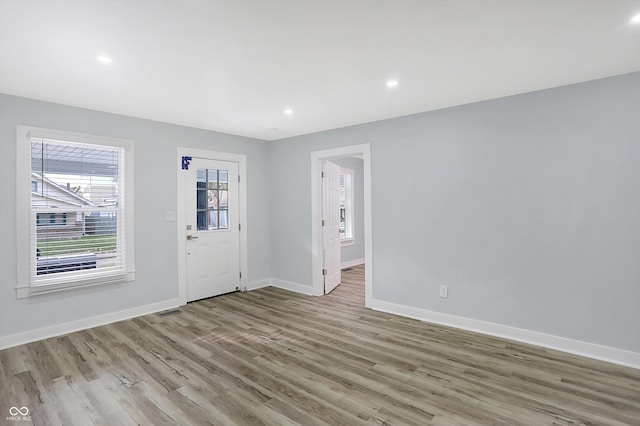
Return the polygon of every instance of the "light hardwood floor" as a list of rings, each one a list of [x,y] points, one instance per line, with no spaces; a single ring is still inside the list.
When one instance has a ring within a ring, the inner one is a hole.
[[[181,313],[162,317],[155,314],[0,351],[0,424],[29,424],[6,420],[10,407],[28,407],[34,424],[43,425],[271,424],[464,425],[521,424],[532,425],[640,425],[640,371],[531,346],[364,309],[363,267],[355,267],[343,273],[343,283],[327,297],[309,297],[270,287],[201,301],[180,308]]]

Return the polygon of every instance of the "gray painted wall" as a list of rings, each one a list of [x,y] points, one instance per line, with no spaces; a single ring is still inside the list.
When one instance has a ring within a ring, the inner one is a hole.
[[[267,173],[267,143],[263,141],[60,105],[4,95],[0,95],[0,189],[3,202],[0,247],[0,337],[25,331],[168,300],[178,297],[177,274],[176,222],[164,222],[165,210],[176,211],[176,184],[177,146],[183,146],[247,154],[248,242],[249,282],[270,277],[269,195],[270,187],[264,178]],[[16,240],[15,183],[16,129],[17,124],[135,140],[135,205],[136,281],[124,284],[107,285],[16,300]]]
[[[341,261],[343,263],[360,259],[364,259],[364,167],[364,163],[362,159],[350,157],[334,158],[328,160],[343,168],[353,169],[354,174],[354,245],[343,246],[341,250]]]
[[[4,203],[0,225],[0,336],[177,298],[176,223],[164,222],[164,210],[176,210],[176,145],[247,154],[248,161],[249,281],[272,277],[311,286],[311,239],[310,152],[360,143],[372,143],[373,286],[376,299],[640,352],[640,261],[640,141],[637,125],[640,120],[640,73],[633,74],[267,143],[256,140],[20,98],[0,94],[0,194]],[[83,289],[16,300],[15,167],[15,125],[20,124],[135,140],[136,250],[137,281],[131,283]],[[438,285],[449,284],[449,299],[438,298]]]
[[[640,352],[640,131],[640,72],[622,76],[276,141],[269,144],[270,181],[274,189],[271,207],[272,277],[311,286],[311,241],[310,152],[341,146],[372,143],[373,282],[375,299]],[[449,284],[449,299],[438,298],[438,285]]]

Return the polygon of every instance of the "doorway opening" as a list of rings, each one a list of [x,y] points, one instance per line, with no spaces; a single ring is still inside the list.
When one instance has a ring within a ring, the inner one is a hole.
[[[319,296],[326,294],[325,284],[327,257],[331,265],[331,257],[326,256],[328,250],[336,250],[326,243],[329,239],[325,238],[326,228],[322,225],[327,223],[323,211],[326,204],[323,180],[323,167],[328,162],[338,163],[348,158],[361,160],[362,170],[362,202],[361,233],[359,242],[364,246],[364,258],[349,258],[344,262],[340,261],[340,268],[352,268],[363,263],[364,281],[364,307],[370,307],[373,293],[372,234],[371,209],[371,171],[370,144],[362,144],[311,152],[312,190],[312,258],[313,294]],[[340,232],[342,242],[354,239],[354,223],[348,224],[345,216],[344,222],[341,215]],[[348,202],[345,201],[344,212],[341,204],[340,215],[346,214]],[[350,168],[343,167],[345,175]],[[349,242],[345,245],[341,244],[341,248],[348,246]],[[347,229],[348,225],[352,229]]]
[[[341,272],[341,283],[336,289],[326,296],[332,299],[332,306],[343,306],[345,309],[352,310],[365,307],[365,287],[364,283],[365,279],[365,264],[362,263],[357,265],[343,268]]]

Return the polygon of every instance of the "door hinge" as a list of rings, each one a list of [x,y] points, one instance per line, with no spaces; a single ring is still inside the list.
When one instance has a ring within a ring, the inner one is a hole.
[[[322,223],[323,228],[325,225],[325,221],[323,218]]]
[[[322,275],[325,276],[327,275],[327,270],[325,269],[322,270]]]
[[[324,172],[321,172],[321,178],[324,178],[325,175]]]
[[[240,175],[238,175],[238,183],[240,183]]]
[[[239,224],[239,231],[241,231],[241,224]]]
[[[240,280],[242,277],[242,273],[240,270],[239,274]]]

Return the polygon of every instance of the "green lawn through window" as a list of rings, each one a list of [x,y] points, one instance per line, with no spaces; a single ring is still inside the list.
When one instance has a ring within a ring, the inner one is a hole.
[[[51,256],[71,254],[92,253],[102,253],[115,252],[116,248],[116,235],[96,235],[92,236],[84,236],[79,238],[67,239],[55,239],[38,241],[38,247],[40,250],[40,256]]]

